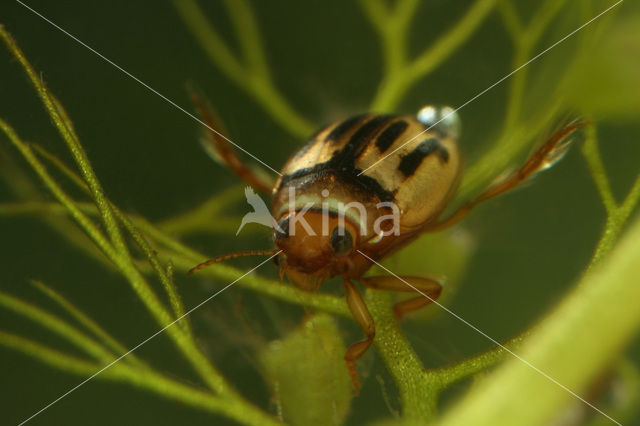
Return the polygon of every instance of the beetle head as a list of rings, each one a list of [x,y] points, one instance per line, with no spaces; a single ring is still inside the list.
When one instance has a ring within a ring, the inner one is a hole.
[[[343,273],[348,264],[348,257],[354,252],[357,242],[358,236],[356,227],[347,219],[314,211],[307,211],[294,215],[286,215],[279,220],[277,228],[274,233],[274,241],[277,247],[283,252],[280,256],[284,258],[283,267],[293,269],[304,274],[328,276],[333,276]]]

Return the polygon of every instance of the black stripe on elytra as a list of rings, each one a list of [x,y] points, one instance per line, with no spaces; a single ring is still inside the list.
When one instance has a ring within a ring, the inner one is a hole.
[[[330,141],[336,141],[341,138],[351,130],[369,114],[361,114],[352,117],[343,121],[334,127],[324,139],[325,142]]]
[[[449,155],[448,151],[440,145],[439,139],[432,137],[423,141],[412,151],[408,154],[402,157],[398,169],[406,178],[412,176],[419,167],[424,159],[432,153],[437,151],[440,159],[444,162],[448,162]]]
[[[438,155],[440,159],[443,163],[448,163],[449,159],[449,153],[447,149],[443,146],[441,144],[438,150]]]
[[[292,181],[307,177],[311,179],[328,174],[336,176],[340,180],[357,185],[366,192],[374,194],[382,201],[391,201],[395,198],[393,192],[384,189],[376,179],[366,175],[359,175],[361,170],[355,168],[355,161],[368,145],[372,137],[396,117],[387,115],[378,115],[365,122],[352,135],[342,149],[335,151],[328,161],[306,168],[297,170],[292,174],[283,176],[280,185],[281,189]],[[360,115],[349,119],[336,126],[325,139],[325,141],[336,140],[348,133],[357,124],[363,120],[366,115]]]
[[[372,193],[376,195],[382,202],[393,201],[395,198],[395,192],[387,190],[374,178],[364,174],[358,175],[361,171],[360,169],[355,169],[352,177],[355,182],[368,193]]]
[[[357,129],[339,153],[333,156],[330,161],[340,171],[347,169],[353,169],[355,166],[355,161],[368,145],[372,137],[382,128],[387,125],[389,121],[394,117],[387,115],[379,115],[374,117]]]
[[[338,171],[329,166],[329,162],[324,162],[308,168],[300,169],[289,175],[283,175],[279,188],[287,186],[292,182],[299,179],[310,180],[314,180],[322,176],[329,175],[333,175],[338,177],[345,182],[351,183],[363,189],[366,193],[375,195],[382,201],[394,201],[394,192],[384,189],[376,179],[364,174],[360,175],[361,170],[353,168],[349,170]],[[298,182],[296,186],[302,184]]]
[[[408,127],[408,123],[404,120],[400,120],[393,123],[382,132],[377,138],[375,143],[380,153],[384,153],[406,129]]]

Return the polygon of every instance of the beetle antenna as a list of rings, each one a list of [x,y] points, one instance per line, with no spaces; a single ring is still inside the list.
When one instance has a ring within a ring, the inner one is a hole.
[[[234,252],[219,256],[215,257],[204,262],[199,264],[188,271],[188,274],[191,275],[200,270],[206,267],[216,263],[230,259],[255,255],[272,255],[278,253],[280,249],[270,249],[266,250],[249,250]]]

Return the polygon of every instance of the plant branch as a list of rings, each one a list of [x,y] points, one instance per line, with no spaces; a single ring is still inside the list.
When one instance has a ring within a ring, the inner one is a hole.
[[[251,425],[276,425],[281,424],[269,415],[252,407],[244,401],[228,398],[222,398],[171,379],[151,370],[143,370],[135,369],[123,363],[119,363],[95,377],[100,380],[108,380],[127,383],[152,392],[164,398],[195,408],[216,414],[222,414],[242,424]],[[0,331],[0,344],[17,351],[58,369],[84,377],[88,377],[93,375],[103,367],[98,364],[79,358],[71,356],[19,336]]]
[[[212,196],[207,200],[198,206],[188,211],[172,217],[160,221],[156,226],[168,234],[179,235],[187,235],[195,232],[210,231],[214,230],[234,232],[237,226],[237,222],[232,223],[231,218],[227,219],[220,216],[224,209],[237,201],[241,200],[243,195],[242,186],[235,185]]]
[[[363,0],[359,2],[378,33],[383,49],[383,55],[385,66],[385,72],[377,92],[369,108],[373,111],[393,111],[407,91],[419,80],[425,77],[453,54],[475,31],[488,15],[495,5],[495,0],[476,0],[461,19],[448,31],[437,39],[435,43],[409,62],[406,57],[406,36],[413,11],[417,6],[417,2],[400,2],[394,11],[390,12],[390,16],[381,17],[384,10],[384,4]]]
[[[466,359],[458,364],[433,370],[429,370],[425,372],[429,380],[437,383],[440,390],[444,390],[452,384],[481,372],[493,366],[511,356],[504,348],[512,350],[520,346],[525,339],[524,335],[520,335],[510,340],[499,346],[477,355]]]
[[[112,353],[100,344],[91,338],[58,317],[39,308],[7,294],[0,292],[0,306],[12,311],[24,318],[29,320],[58,335],[97,360],[105,363],[110,362],[115,358]]]
[[[425,422],[434,418],[437,410],[437,400],[436,383],[424,374],[424,367],[414,350],[402,332],[392,310],[393,294],[383,291],[367,290],[365,297],[369,309],[376,325],[376,333],[374,344],[398,388],[402,405],[402,414],[404,419],[410,422]]]
[[[118,227],[110,203],[105,196],[80,143],[72,128],[67,122],[68,117],[60,114],[60,105],[50,97],[46,88],[24,55],[4,28],[0,25],[0,37],[8,47],[10,52],[18,61],[39,95],[56,127],[71,151],[83,174],[83,179],[91,192],[113,244],[107,241],[95,224],[80,211],[74,202],[51,177],[29,146],[20,139],[16,133],[4,120],[0,120],[0,128],[25,158],[44,183],[59,201],[68,208],[72,216],[118,268],[140,298],[159,325],[163,327],[172,322],[172,317],[136,267]],[[166,332],[172,339],[176,346],[210,387],[222,394],[231,393],[231,389],[181,327],[169,327]]]
[[[586,138],[582,147],[582,154],[586,161],[590,172],[602,201],[608,215],[612,215],[618,207],[613,195],[609,181],[602,161],[600,155],[598,143],[596,125],[592,124],[585,129]]]
[[[587,130],[587,138],[583,147],[582,152],[601,198],[607,214],[607,217],[604,231],[597,245],[592,259],[587,269],[587,271],[600,262],[603,258],[613,247],[617,239],[624,228],[626,222],[640,200],[640,173],[637,177],[629,192],[621,204],[617,203],[613,194],[599,150],[596,126],[593,124]]]
[[[43,81],[31,65],[8,32],[0,25],[0,36],[14,58],[17,59],[46,109],[55,126],[70,150],[82,174],[85,181],[90,189],[96,205],[100,212],[108,234],[116,251],[126,257],[128,250],[105,196],[102,188],[88,160],[87,156],[72,127],[67,125],[65,118],[60,113],[59,105],[50,95]]]
[[[521,357],[573,392],[583,393],[587,388],[621,351],[640,325],[640,312],[634,304],[628,304],[629,300],[640,300],[640,288],[637,284],[637,278],[640,274],[640,219],[635,221],[628,233],[607,258],[585,276],[576,288],[529,336],[519,352]],[[548,423],[558,411],[574,398],[570,393],[519,360],[515,359],[506,363],[475,387],[444,416],[439,425],[482,424],[505,425],[509,424],[532,425]]]
[[[82,325],[96,337],[104,343],[105,347],[110,348],[114,354],[119,355],[126,353],[129,350],[110,335],[92,319],[57,292],[40,281],[32,280],[31,284],[57,304],[74,318],[78,323]],[[130,354],[127,359],[131,364],[137,367],[148,368],[145,362],[141,360],[134,354]]]
[[[275,86],[268,68],[257,27],[257,22],[249,5],[245,0],[227,1],[226,5],[232,19],[236,35],[239,39],[247,63],[243,64],[235,57],[207,19],[205,14],[195,0],[174,0],[174,5],[183,21],[205,52],[210,60],[226,77],[258,102],[262,107],[277,123],[294,136],[301,138],[307,137],[314,131],[314,126],[299,114],[285,99]],[[251,27],[245,28],[246,23],[253,23]]]

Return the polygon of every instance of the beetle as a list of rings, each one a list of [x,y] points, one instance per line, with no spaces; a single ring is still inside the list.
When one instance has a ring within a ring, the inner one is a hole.
[[[358,282],[368,288],[401,292],[420,292],[418,296],[397,303],[393,309],[398,321],[407,314],[426,306],[441,295],[442,285],[434,279],[414,276],[401,277],[410,286],[393,276],[364,276],[374,264],[410,243],[424,233],[444,229],[458,222],[477,204],[513,189],[560,160],[567,151],[573,133],[586,123],[575,120],[557,130],[529,156],[522,167],[501,177],[475,198],[464,203],[448,217],[441,217],[458,188],[463,166],[457,143],[460,132],[460,122],[457,112],[451,108],[426,106],[416,115],[361,114],[331,124],[320,129],[284,165],[280,175],[272,189],[238,158],[227,142],[214,132],[208,132],[209,148],[238,176],[252,186],[273,195],[272,215],[276,223],[273,235],[275,249],[242,251],[213,258],[193,268],[190,274],[224,259],[255,254],[275,254],[281,277],[285,276],[304,289],[315,290],[327,279],[341,277],[348,307],[365,334],[365,339],[354,343],[348,348],[344,358],[356,392],[360,386],[355,363],[371,345],[375,336],[375,325],[364,300],[353,282]],[[192,92],[192,99],[204,121],[215,130],[216,121],[210,107]],[[359,206],[354,211],[340,210],[344,205]]]

